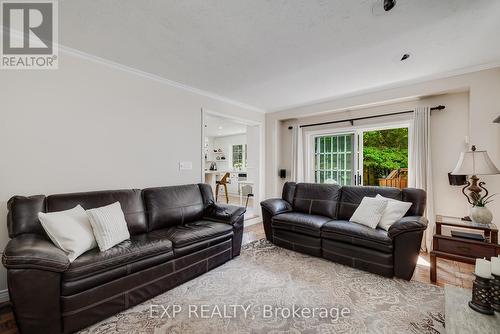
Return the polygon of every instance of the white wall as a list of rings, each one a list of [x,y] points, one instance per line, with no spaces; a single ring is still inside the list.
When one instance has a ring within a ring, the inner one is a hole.
[[[287,129],[288,124],[300,121],[305,123],[313,119],[332,120],[336,118],[343,118],[347,115],[383,113],[391,111],[399,111],[419,105],[430,105],[443,104],[447,106],[445,110],[432,116],[432,127],[434,158],[433,164],[436,213],[443,213],[457,216],[466,214],[468,209],[459,188],[449,186],[446,175],[456,164],[460,151],[465,150],[464,136],[468,133],[470,137],[470,142],[479,148],[487,150],[494,163],[500,168],[500,125],[491,122],[500,114],[500,68],[496,68],[448,78],[406,85],[400,87],[351,96],[302,107],[266,114],[266,197],[274,197],[280,194],[282,182],[278,177],[278,168],[283,167],[289,159],[290,149],[288,144],[291,139]],[[500,175],[480,176],[491,193],[500,193]],[[500,217],[500,201],[498,198],[490,207],[498,224]],[[465,91],[469,93],[440,95]]]
[[[8,240],[6,228],[7,202],[12,195],[46,194],[107,189],[134,188],[200,182],[202,165],[201,108],[256,122],[264,122],[264,114],[182,89],[101,63],[63,52],[60,56],[59,70],[49,71],[0,71],[0,140],[2,147],[0,166],[0,248],[4,247]],[[179,160],[193,162],[193,169],[188,171],[178,171]],[[1,266],[0,279],[0,289],[6,288],[5,271]]]

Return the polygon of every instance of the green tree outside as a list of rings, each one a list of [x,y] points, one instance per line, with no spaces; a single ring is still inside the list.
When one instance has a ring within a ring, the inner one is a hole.
[[[395,129],[381,130],[364,132],[363,139],[363,164],[365,172],[368,176],[368,180],[375,180],[379,178],[384,178],[393,170],[401,168],[408,168],[408,128],[397,128]],[[372,181],[367,182],[365,177],[365,184],[379,185]]]

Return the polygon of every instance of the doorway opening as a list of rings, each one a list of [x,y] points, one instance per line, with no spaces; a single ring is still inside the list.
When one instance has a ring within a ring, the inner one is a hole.
[[[396,187],[401,189],[408,187],[408,154],[409,124],[398,124],[389,126],[366,127],[332,130],[324,130],[310,133],[309,180],[316,183],[327,183],[343,185],[359,185]]]
[[[203,114],[202,141],[202,182],[211,185],[216,202],[246,207],[245,220],[245,225],[250,225],[249,222],[259,216],[258,212],[260,173],[260,125],[210,112],[204,110]]]

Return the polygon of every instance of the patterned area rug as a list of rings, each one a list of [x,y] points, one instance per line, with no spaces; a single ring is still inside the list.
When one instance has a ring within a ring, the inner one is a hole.
[[[80,332],[81,334],[100,333],[284,333],[444,333],[444,299],[443,288],[414,281],[409,282],[398,279],[389,279],[328,261],[284,249],[273,245],[263,239],[244,246],[240,256],[201,276],[135,307],[118,314]]]

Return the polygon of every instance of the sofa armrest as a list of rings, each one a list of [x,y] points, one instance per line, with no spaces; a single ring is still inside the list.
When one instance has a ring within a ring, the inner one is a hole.
[[[290,212],[292,211],[292,207],[287,201],[277,198],[271,198],[273,199],[268,199],[263,201],[260,203],[262,208],[266,210],[273,216],[281,213]]]
[[[424,230],[427,228],[427,219],[421,216],[407,216],[409,217],[404,217],[389,228],[388,234],[393,241],[394,247],[394,274],[395,276],[409,281],[412,277],[418,260]]]
[[[397,222],[390,226],[388,233],[389,237],[392,239],[403,233],[411,232],[416,231],[424,231],[427,227],[428,221],[425,217],[421,216],[408,216],[404,217]]]
[[[204,215],[204,219],[232,224],[236,223],[241,216],[246,212],[246,208],[232,205],[223,204],[215,203],[211,203],[205,210]]]
[[[63,272],[69,267],[70,263],[68,257],[62,250],[58,248],[49,240],[41,236],[34,234],[22,234],[9,241],[3,253],[2,260],[3,265],[8,269],[36,269],[54,272]]]

